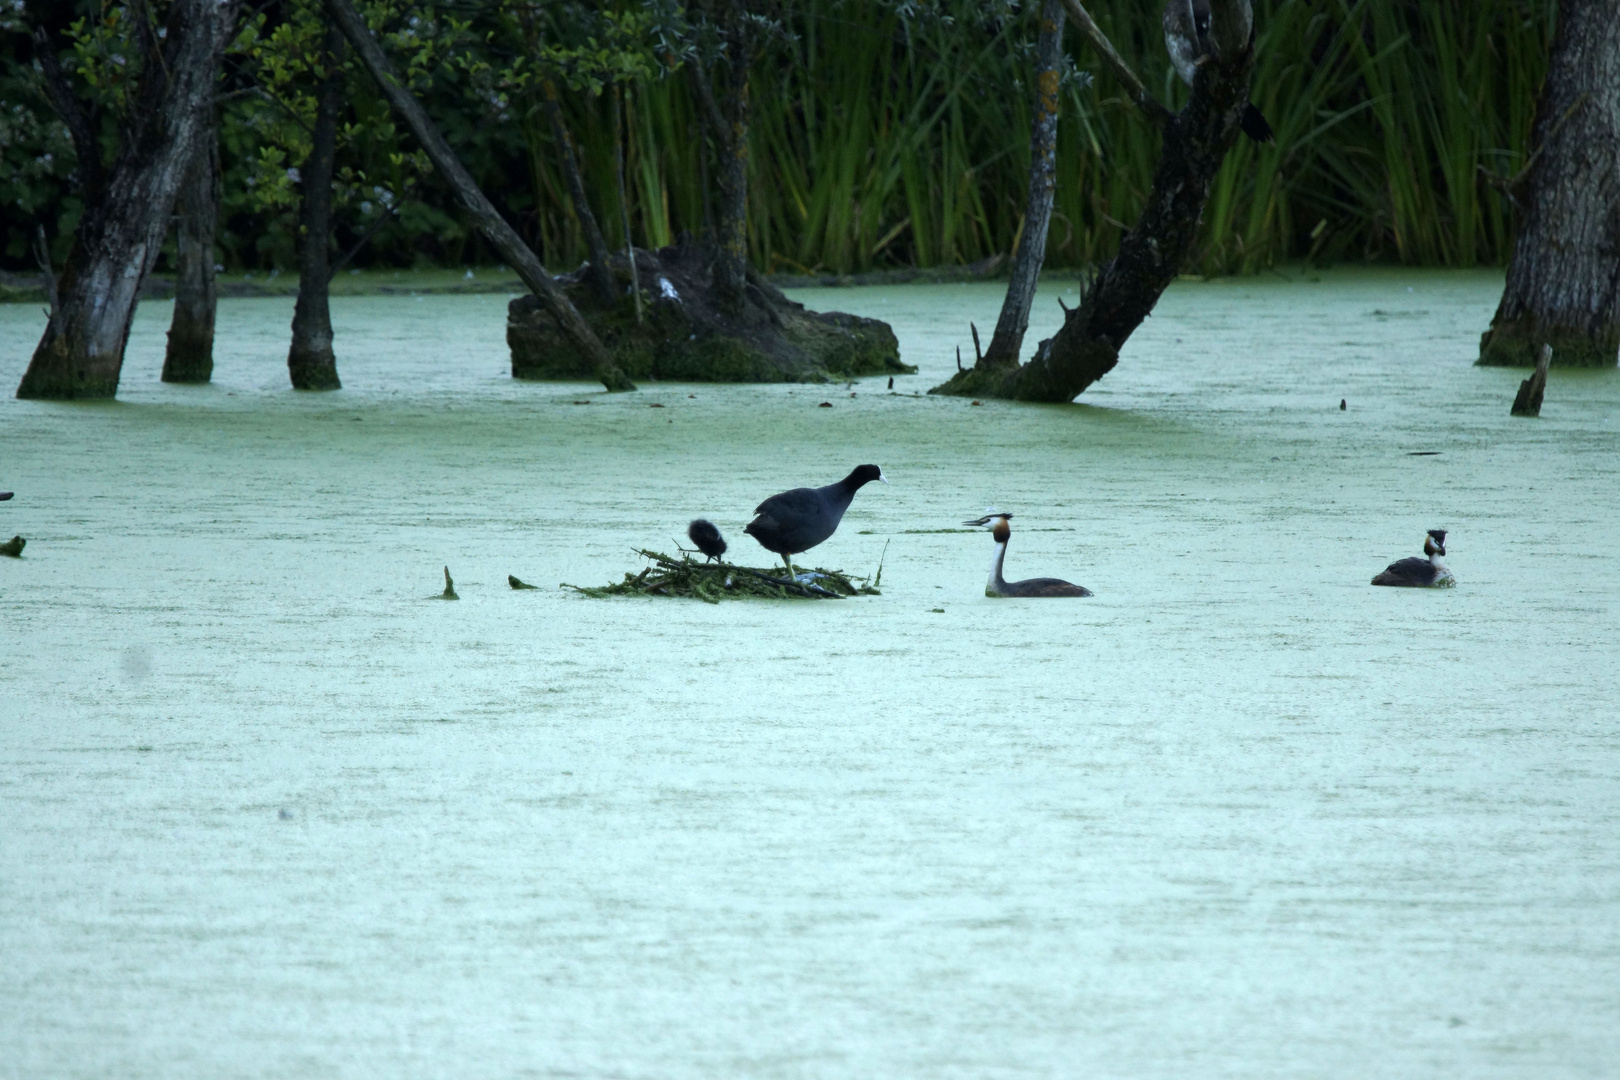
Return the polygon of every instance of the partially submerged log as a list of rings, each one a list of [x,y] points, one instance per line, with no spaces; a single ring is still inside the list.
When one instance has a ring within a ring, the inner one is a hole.
[[[694,561],[685,551],[679,559],[644,548],[636,551],[651,564],[638,573],[626,573],[622,582],[600,587],[581,587],[562,582],[562,586],[596,598],[624,595],[673,596],[699,599],[709,603],[748,597],[775,599],[837,599],[860,595],[880,595],[881,566],[872,579],[850,576],[841,571],[819,569],[799,573],[797,581],[783,577],[777,572],[722,563]]]
[[[557,279],[564,292],[628,377],[717,382],[817,382],[864,375],[914,373],[916,369],[900,362],[897,338],[887,323],[847,314],[810,312],[751,271],[742,305],[735,310],[725,303],[713,280],[714,257],[709,247],[684,238],[681,244],[654,251],[635,249],[636,268],[646,305],[639,325],[628,292],[631,280],[629,259],[616,254],[613,269],[621,300],[610,308],[601,304],[590,283],[588,266]],[[594,371],[549,311],[535,296],[522,296],[510,302],[507,338],[511,350],[513,378],[588,380]]]

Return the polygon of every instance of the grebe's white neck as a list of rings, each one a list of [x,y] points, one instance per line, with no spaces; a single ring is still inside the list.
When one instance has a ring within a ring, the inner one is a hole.
[[[996,540],[986,590],[986,595],[998,595],[1005,591],[1005,581],[1003,575],[1003,569],[1007,546],[1007,540]]]

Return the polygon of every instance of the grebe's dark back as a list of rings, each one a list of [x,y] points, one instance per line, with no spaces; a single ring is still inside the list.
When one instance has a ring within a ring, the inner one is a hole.
[[[1371,584],[1378,586],[1416,587],[1449,587],[1455,585],[1455,579],[1447,566],[1439,560],[1445,555],[1446,530],[1428,530],[1424,544],[1425,558],[1409,557],[1390,564],[1385,570],[1373,578]]]

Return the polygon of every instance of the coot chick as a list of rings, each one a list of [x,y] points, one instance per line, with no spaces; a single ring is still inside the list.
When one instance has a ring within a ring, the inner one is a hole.
[[[1094,595],[1090,590],[1060,579],[1050,578],[1036,578],[1007,583],[1003,577],[1003,564],[1010,536],[1010,513],[990,514],[974,521],[962,522],[969,527],[990,526],[996,547],[985,592],[988,597],[1088,597]]]
[[[839,482],[820,488],[797,488],[771,496],[756,508],[756,517],[744,529],[765,549],[782,556],[790,578],[795,575],[790,556],[811,549],[827,539],[834,533],[857,491],[867,483],[876,480],[888,483],[878,465],[862,464]]]
[[[695,519],[690,523],[687,535],[696,548],[712,561],[719,560],[727,550],[727,544],[717,527],[705,519]]]
[[[1378,586],[1417,587],[1449,587],[1455,585],[1455,579],[1450,570],[1440,560],[1446,553],[1445,546],[1446,530],[1428,530],[1424,544],[1425,559],[1411,557],[1394,562],[1372,580],[1371,584]]]

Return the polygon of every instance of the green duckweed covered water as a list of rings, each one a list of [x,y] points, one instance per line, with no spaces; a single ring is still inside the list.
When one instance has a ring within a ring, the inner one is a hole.
[[[333,302],[344,391],[303,396],[286,389],[287,299],[224,301],[214,385],[159,383],[166,304],[141,308],[116,404],[0,403],[0,531],[29,541],[0,577],[0,1077],[1601,1077],[1620,1059],[1619,373],[1554,371],[1540,421],[1508,417],[1520,372],[1470,366],[1501,278],[1407,273],[1175,285],[1107,379],[1070,407],[911,397],[945,378],[969,320],[994,325],[995,285],[805,292],[807,303],[889,319],[920,375],[841,386],[648,385],[632,396],[507,378],[503,296],[341,298]],[[885,468],[809,563],[870,574],[888,543],[881,594],[833,603],[587,598],[555,584],[617,581],[642,548],[671,551],[695,515],[718,523],[742,563],[771,564],[740,528],[761,498],[791,485],[829,483],[867,460]],[[956,525],[991,505],[1016,512],[1007,576],[1060,575],[1097,592],[1085,601],[1003,602],[982,596],[991,542]],[[1455,590],[1380,590],[1368,579],[1446,527]],[[43,324],[36,306],[0,306],[0,388],[15,387]],[[1056,327],[1055,283],[1044,293],[1028,346]],[[461,601],[440,602],[447,563]]]

